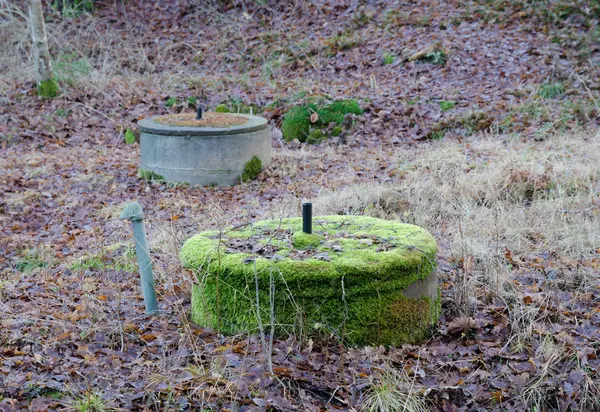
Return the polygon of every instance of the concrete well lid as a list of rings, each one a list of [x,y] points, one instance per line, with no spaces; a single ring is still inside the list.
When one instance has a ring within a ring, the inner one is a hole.
[[[247,118],[247,122],[242,124],[225,127],[208,127],[186,126],[170,125],[157,122],[155,117],[140,120],[137,124],[141,132],[160,135],[179,136],[220,136],[242,134],[253,132],[268,128],[268,122],[265,118],[257,116],[245,114],[238,114],[236,113],[231,115]]]

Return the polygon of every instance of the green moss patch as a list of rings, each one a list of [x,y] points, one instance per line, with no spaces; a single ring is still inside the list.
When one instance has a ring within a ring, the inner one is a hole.
[[[255,115],[259,113],[263,112],[264,109],[253,103],[249,104],[244,103],[237,98],[231,98],[226,101],[221,103],[216,106],[214,111],[220,113],[235,113]]]
[[[131,129],[127,129],[124,136],[124,141],[125,139],[126,144],[132,144],[136,143],[137,139],[135,134]]]
[[[342,131],[340,126],[342,123],[346,114],[362,115],[363,111],[356,100],[338,100],[331,102],[326,102],[325,99],[312,97],[307,104],[295,106],[289,109],[285,115],[281,128],[284,139],[288,142],[297,139],[301,142],[305,142],[314,143],[332,136],[339,135]],[[331,123],[334,127],[329,127]]]
[[[230,111],[231,111],[227,105],[223,104],[216,105],[215,112],[220,113],[230,113]]]
[[[57,81],[54,79],[48,79],[38,84],[37,88],[38,96],[45,98],[53,98],[57,96],[60,91],[60,88]]]
[[[163,176],[159,174],[152,171],[146,170],[145,170],[141,168],[138,170],[138,174],[140,178],[148,182],[164,182],[165,180]]]
[[[241,175],[241,181],[244,182],[248,181],[255,180],[262,169],[262,163],[261,159],[254,155],[251,160],[246,163],[243,171]]]
[[[278,335],[295,334],[303,338],[320,336],[324,331],[352,345],[395,345],[418,342],[427,337],[439,314],[439,298],[434,284],[434,293],[407,294],[414,286],[431,282],[436,263],[436,244],[434,238],[422,228],[397,222],[357,216],[328,216],[314,218],[312,236],[301,232],[302,222],[300,218],[265,221],[226,232],[211,231],[195,235],[184,244],[181,254],[183,264],[197,273],[198,281],[193,290],[192,320],[203,326],[218,329],[226,333],[257,332],[259,316],[266,327],[273,326]],[[273,302],[275,316],[271,323],[269,302]]]
[[[314,234],[309,234],[302,232],[296,232],[292,234],[292,243],[293,247],[297,249],[301,249],[318,248],[322,243],[324,239],[324,235]]]

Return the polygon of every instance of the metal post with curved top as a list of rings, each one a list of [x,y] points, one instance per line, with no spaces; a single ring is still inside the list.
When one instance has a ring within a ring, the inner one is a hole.
[[[154,279],[145,228],[143,223],[144,215],[141,205],[137,202],[132,202],[126,206],[120,216],[120,219],[130,220],[133,228],[138,264],[140,269],[141,283],[145,306],[147,314],[154,314],[158,312],[158,307],[156,293],[154,285]]]

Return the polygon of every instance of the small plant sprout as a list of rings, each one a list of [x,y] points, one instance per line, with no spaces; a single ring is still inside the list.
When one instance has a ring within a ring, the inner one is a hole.
[[[428,409],[424,402],[415,392],[414,383],[410,377],[403,371],[398,371],[387,366],[386,368],[378,372],[375,377],[371,379],[371,386],[365,396],[361,410],[367,412],[405,411],[408,412],[426,412]]]
[[[197,97],[192,96],[187,98],[187,102],[188,106],[192,107],[196,107],[197,105]]]
[[[178,103],[177,99],[174,97],[170,97],[166,100],[165,105],[167,107],[173,107],[177,105]]]
[[[441,101],[440,100],[439,105],[443,113],[444,112],[450,110],[456,106],[456,102],[454,101]]]
[[[137,140],[135,135],[133,131],[131,129],[127,129],[124,137],[126,144],[134,144],[136,141]]]
[[[445,65],[447,60],[447,56],[445,52],[443,51],[435,51],[433,52],[428,54],[422,59],[436,65],[441,65],[441,66]]]
[[[37,269],[47,267],[48,263],[44,261],[37,250],[31,250],[26,252],[22,258],[18,260],[15,266],[16,270],[23,273],[29,273]]]
[[[77,396],[72,402],[71,406],[74,411],[79,412],[106,412],[114,409],[108,406],[106,401],[98,394],[89,392],[82,395]]]
[[[255,180],[260,172],[262,168],[262,162],[260,158],[254,155],[251,160],[247,162],[242,173],[241,177],[241,181],[245,182]]]
[[[539,92],[540,97],[544,99],[552,99],[558,97],[564,93],[564,87],[562,83],[547,83],[542,85]]]
[[[392,54],[388,52],[384,52],[383,57],[383,64],[385,65],[389,65],[395,62],[395,56]]]

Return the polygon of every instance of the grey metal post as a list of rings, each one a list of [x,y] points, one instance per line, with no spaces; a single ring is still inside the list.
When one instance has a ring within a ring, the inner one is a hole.
[[[142,291],[145,303],[146,313],[151,314],[158,312],[157,298],[154,283],[154,279],[145,228],[143,220],[144,214],[141,205],[137,202],[132,202],[126,206],[120,216],[120,219],[126,219],[131,221],[133,229],[136,248],[136,252],[140,271]]]

